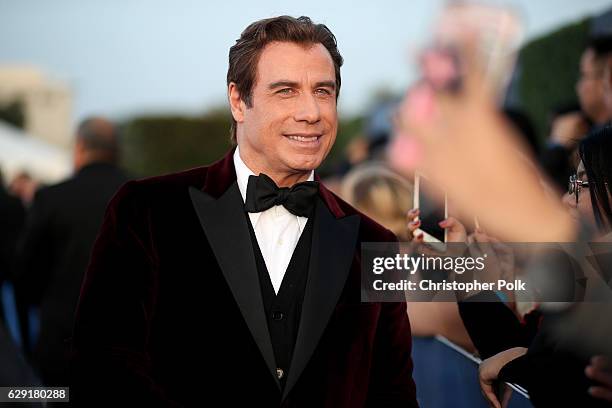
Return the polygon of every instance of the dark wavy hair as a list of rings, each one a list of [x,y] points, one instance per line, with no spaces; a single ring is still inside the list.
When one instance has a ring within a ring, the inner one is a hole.
[[[610,201],[610,184],[612,181],[612,127],[608,125],[589,134],[579,145],[579,155],[584,165],[589,185],[589,192],[592,202],[595,219],[598,226],[601,230],[608,230],[612,229],[612,209]]]

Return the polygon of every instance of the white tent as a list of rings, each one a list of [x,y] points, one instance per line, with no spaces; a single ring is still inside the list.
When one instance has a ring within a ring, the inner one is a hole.
[[[63,149],[31,136],[21,130],[6,123],[0,121],[0,165],[5,181],[10,181],[18,172],[27,171],[35,179],[44,183],[55,183],[69,176],[72,170],[71,158],[69,153]]]

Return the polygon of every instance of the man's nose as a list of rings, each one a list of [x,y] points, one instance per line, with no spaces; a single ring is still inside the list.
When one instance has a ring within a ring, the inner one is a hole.
[[[296,121],[304,121],[312,124],[318,122],[320,119],[320,109],[319,104],[314,95],[310,94],[303,94],[298,103],[295,115],[294,116]]]

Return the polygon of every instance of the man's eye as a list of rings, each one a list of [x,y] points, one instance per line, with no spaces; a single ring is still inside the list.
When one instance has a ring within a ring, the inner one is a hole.
[[[293,89],[289,88],[284,88],[277,91],[278,94],[285,95],[290,95],[294,92]]]
[[[315,93],[319,95],[323,95],[327,96],[332,94],[331,91],[325,88],[319,88],[315,90]]]

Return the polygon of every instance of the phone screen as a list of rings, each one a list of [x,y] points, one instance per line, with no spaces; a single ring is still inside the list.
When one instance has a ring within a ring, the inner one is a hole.
[[[432,197],[444,197],[444,191],[434,185],[425,177],[419,176],[418,179],[419,187],[418,191],[419,197],[418,196],[419,217],[421,224],[419,229],[441,242],[445,242],[445,230],[437,224],[446,218],[445,215],[446,211],[443,205],[439,205]]]

